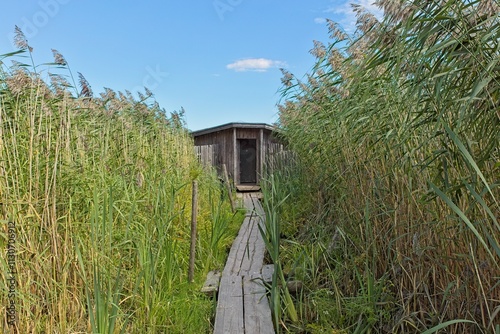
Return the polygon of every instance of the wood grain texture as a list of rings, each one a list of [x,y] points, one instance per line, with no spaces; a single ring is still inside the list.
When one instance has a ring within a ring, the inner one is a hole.
[[[216,315],[214,329],[214,333],[229,334],[245,333],[244,320],[242,277],[240,276],[224,276],[221,278]]]
[[[256,123],[230,123],[224,125],[208,129],[201,130],[193,132],[194,141],[198,158],[205,166],[215,166],[220,174],[222,171],[222,164],[225,164],[230,177],[236,186],[240,186],[239,163],[238,140],[245,139],[256,139],[256,185],[258,185],[265,170],[269,170],[269,164],[273,164],[274,158],[284,150],[284,146],[278,138],[273,135],[274,127],[266,124]]]
[[[208,295],[218,291],[220,283],[221,274],[222,273],[216,270],[214,271],[210,271],[207,275],[206,281],[200,291]]]
[[[261,279],[257,277],[256,278],[243,280],[244,292],[244,311],[245,333],[274,333],[273,325],[271,317],[271,312],[267,298],[265,288],[261,283]]]
[[[258,226],[263,223],[264,216],[262,208],[257,198],[253,198],[251,194],[245,194],[243,200],[247,214],[231,249],[220,281],[217,310],[214,329],[215,334],[238,333],[256,334],[261,333],[274,333],[270,307],[267,298],[262,276],[263,264],[265,252],[265,245]],[[265,269],[265,275],[269,275],[269,269]]]

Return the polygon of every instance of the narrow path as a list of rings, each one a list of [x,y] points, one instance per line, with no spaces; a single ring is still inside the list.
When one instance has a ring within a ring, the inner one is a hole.
[[[245,193],[243,199],[247,214],[238,234],[232,245],[220,282],[217,307],[214,330],[214,334],[237,334],[241,333],[250,334],[264,333],[268,334],[274,333],[270,309],[261,277],[265,250],[265,246],[258,225],[263,223],[265,216],[261,205],[255,193]]]

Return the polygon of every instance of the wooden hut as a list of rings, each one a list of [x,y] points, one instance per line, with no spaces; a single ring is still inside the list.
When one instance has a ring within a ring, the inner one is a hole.
[[[275,128],[270,125],[262,123],[230,123],[193,132],[194,142],[199,159],[204,164],[216,167],[219,172],[222,171],[222,165],[226,166],[229,176],[239,190],[251,190],[258,187],[261,176],[272,156],[283,151],[283,145],[273,134]]]

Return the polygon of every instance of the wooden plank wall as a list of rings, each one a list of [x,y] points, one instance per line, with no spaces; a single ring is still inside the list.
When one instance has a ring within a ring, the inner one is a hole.
[[[200,147],[206,146],[206,148],[198,148],[197,153],[203,163],[211,164],[216,167],[220,172],[222,164],[226,164],[229,176],[238,186],[239,183],[239,164],[238,139],[255,139],[257,150],[257,181],[258,183],[268,164],[274,164],[272,157],[278,156],[284,149],[283,144],[279,143],[272,135],[270,130],[259,128],[232,128],[199,136],[195,138],[195,146]]]
[[[292,151],[286,149],[286,148],[281,142],[271,141],[266,147],[266,152],[265,154],[266,158],[265,162],[265,166],[268,172],[272,172],[274,170],[278,168],[283,167],[283,164],[289,166],[293,164],[296,158],[296,157]]]
[[[232,158],[234,155],[233,150],[232,133],[232,129],[228,130],[211,133],[205,135],[199,136],[195,138],[195,146],[213,145],[217,145],[217,151],[215,156],[213,160],[213,164],[218,170],[220,173],[222,164],[226,164],[230,179],[234,177],[232,172],[234,163]]]
[[[195,152],[199,162],[204,166],[207,167],[217,166],[218,150],[218,145],[216,144],[209,144],[211,145],[207,145],[195,146]]]

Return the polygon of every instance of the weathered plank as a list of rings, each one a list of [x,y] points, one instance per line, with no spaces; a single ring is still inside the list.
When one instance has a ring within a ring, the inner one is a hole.
[[[259,191],[261,189],[260,186],[256,185],[242,185],[240,184],[236,186],[237,190],[241,192],[246,192]]]
[[[244,279],[243,282],[244,287],[245,333],[261,333],[259,334],[268,333],[274,333],[273,325],[271,317],[271,312],[266,295],[265,287],[261,284],[261,280],[259,276],[256,276],[252,279]]]
[[[267,264],[269,265],[265,265],[262,267],[261,276],[263,281],[267,283],[268,283],[272,282],[274,270],[274,265],[272,264]]]
[[[250,196],[251,201],[253,209],[259,216],[263,218],[264,212],[263,208],[259,200],[259,196]]]
[[[261,237],[258,228],[257,224],[254,222],[251,227],[247,242],[245,246],[245,252],[241,260],[240,269],[239,274],[243,276],[248,276],[252,274],[258,274],[261,268],[264,256],[264,249],[260,247],[258,241]]]
[[[218,291],[221,276],[221,272],[217,270],[213,270],[215,271],[210,271],[207,275],[206,281],[200,291],[208,295]]]
[[[265,245],[259,227],[263,222],[263,211],[257,198],[253,198],[250,194],[245,194],[243,201],[248,213],[232,246],[221,279],[219,289],[219,297],[214,330],[215,334],[238,333],[256,334],[261,333],[274,333],[271,314],[262,277],[262,269],[265,250]]]
[[[245,333],[244,328],[244,312],[243,299],[242,276],[222,276],[220,284],[219,295],[214,328],[214,333],[231,334]]]
[[[242,259],[244,255],[246,248],[246,241],[248,240],[251,228],[251,221],[250,217],[246,217],[243,222],[238,234],[234,241],[229,253],[226,265],[223,271],[223,275],[238,275]]]

